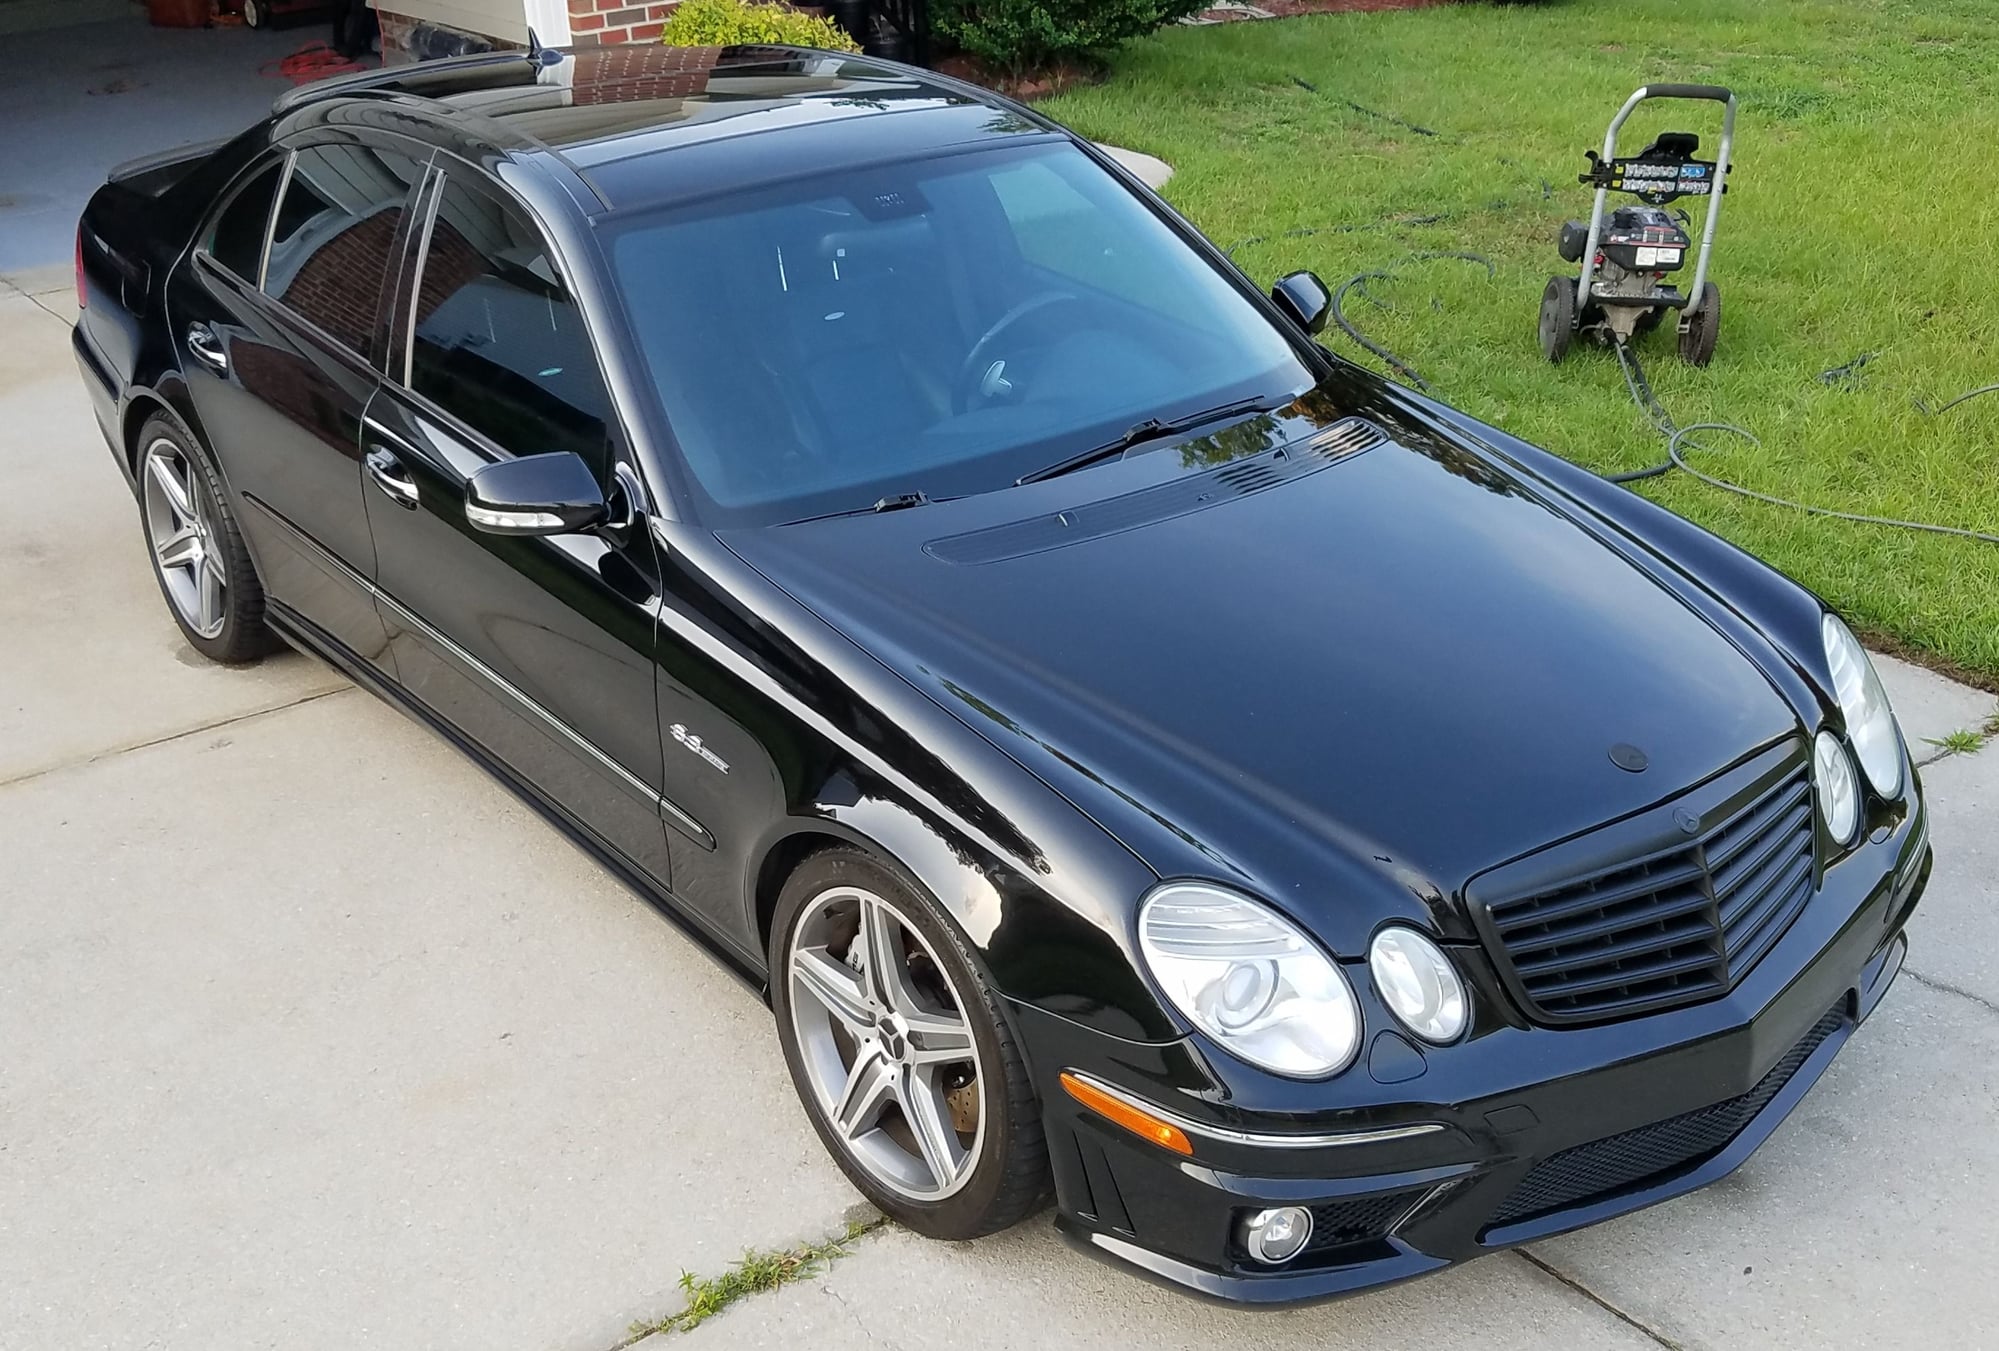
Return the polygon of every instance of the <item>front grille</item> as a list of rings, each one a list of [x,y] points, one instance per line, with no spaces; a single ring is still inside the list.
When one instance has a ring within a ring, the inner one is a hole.
[[[1492,1217],[1491,1225],[1502,1225],[1559,1211],[1583,1202],[1601,1200],[1639,1184],[1654,1184],[1705,1162],[1729,1143],[1763,1111],[1817,1049],[1846,1022],[1844,1001],[1826,1014],[1747,1094],[1551,1155],[1533,1169]]]
[[[1318,1252],[1333,1248],[1381,1241],[1412,1208],[1427,1189],[1417,1188],[1332,1201],[1311,1207],[1314,1227],[1304,1252]]]
[[[1553,1024],[1596,1021],[1694,1001],[1727,991],[1778,939],[1812,893],[1815,831],[1809,769],[1800,756],[1790,756],[1783,772],[1716,824],[1685,840],[1547,889],[1484,902],[1486,926],[1502,974],[1533,1016]],[[1690,820],[1683,807],[1662,810]]]

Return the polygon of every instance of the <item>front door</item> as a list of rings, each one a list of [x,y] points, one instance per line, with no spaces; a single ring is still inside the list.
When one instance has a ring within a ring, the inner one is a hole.
[[[403,287],[395,327],[405,340],[364,427],[365,498],[377,552],[378,598],[403,687],[560,811],[592,839],[666,888],[671,880],[660,803],[661,752],[654,689],[654,637],[659,601],[658,567],[637,478],[624,468],[602,375],[578,312],[537,230],[517,206],[459,177],[445,177],[423,236],[414,241],[422,273]],[[616,510],[632,514],[632,528],[540,538],[490,535],[473,528],[465,514],[467,480],[478,468],[506,457],[572,450],[592,465]]]
[[[270,597],[364,660],[385,662],[386,636],[367,589],[376,561],[361,499],[360,426],[375,390],[390,259],[398,257],[413,187],[424,174],[421,158],[350,140],[305,146],[254,170],[219,214],[169,298],[169,313],[196,409],[230,486],[246,505],[239,515]]]

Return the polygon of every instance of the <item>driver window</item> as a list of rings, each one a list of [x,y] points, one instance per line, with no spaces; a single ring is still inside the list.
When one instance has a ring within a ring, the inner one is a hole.
[[[454,179],[441,192],[415,297],[407,385],[512,455],[568,450],[579,454],[603,482],[609,482],[610,452],[608,395],[577,304],[560,280],[539,231],[520,211]]]
[[[1064,177],[1060,160],[1029,159],[992,172],[989,180],[1024,260],[1063,278],[1172,317],[1198,323],[1199,313],[1182,304],[1180,297],[1156,286],[1156,260],[1143,257],[1129,231],[1119,231],[1117,218],[1094,204]],[[1094,167],[1084,164],[1084,171],[1095,173]]]

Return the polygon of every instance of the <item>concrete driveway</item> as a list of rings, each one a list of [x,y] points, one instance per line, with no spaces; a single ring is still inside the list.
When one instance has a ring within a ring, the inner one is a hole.
[[[94,429],[67,351],[67,289],[0,295],[0,635],[0,1268],[0,1347],[615,1347],[635,1321],[677,1309],[680,1272],[718,1274],[747,1247],[786,1247],[839,1231],[857,1202],[795,1107],[766,1010],[647,907],[432,735],[303,657],[283,656],[246,671],[206,667],[183,647],[153,587],[131,503]],[[1939,862],[1902,982],[1776,1138],[1726,1183],[1634,1217],[1377,1295],[1298,1313],[1250,1316],[1196,1304],[1066,1252],[1041,1218],[982,1244],[938,1245],[884,1228],[814,1279],[744,1302],[678,1340],[700,1347],[900,1345],[1189,1347],[1252,1337],[1297,1345],[1461,1343],[1506,1347],[1851,1347],[1990,1345],[1999,1334],[1999,1291],[1986,1269],[1999,1244],[1999,918],[1999,750],[1927,768]],[[1996,699],[1884,661],[1911,738],[1981,724]]]
[[[0,829],[0,1348],[519,1347],[605,1351],[628,1342],[631,1323],[677,1309],[679,1273],[720,1274],[744,1249],[788,1246],[839,1231],[857,1203],[796,1108],[765,1010],[660,919],[440,742],[314,663],[289,655],[243,671],[204,666],[178,641],[142,555],[134,507],[96,433],[67,351],[70,292],[32,280],[0,293]],[[991,1241],[954,1247],[877,1229],[819,1276],[743,1302],[664,1346],[1192,1347],[1252,1339],[1299,1346],[1664,1347],[1987,1346],[1999,1339],[1999,1137],[1998,752],[1944,759],[1927,770],[1939,864],[1903,981],[1782,1131],[1732,1180],[1643,1214],[1386,1293],[1304,1312],[1253,1316],[1194,1303],[1065,1251],[1041,1217]],[[1896,663],[1884,663],[1912,738],[1979,725],[1996,701]]]

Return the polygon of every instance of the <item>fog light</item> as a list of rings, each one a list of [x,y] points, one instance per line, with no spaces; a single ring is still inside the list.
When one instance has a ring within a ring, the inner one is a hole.
[[[1250,1217],[1245,1225],[1243,1239],[1246,1250],[1253,1259],[1268,1265],[1278,1265],[1290,1260],[1303,1250],[1313,1231],[1311,1211],[1301,1207],[1285,1206],[1260,1211]]]

